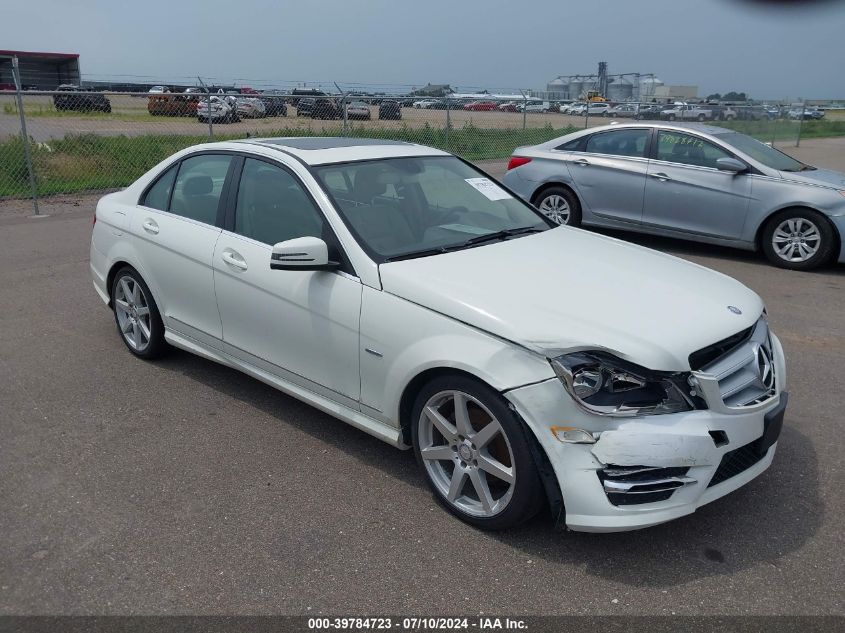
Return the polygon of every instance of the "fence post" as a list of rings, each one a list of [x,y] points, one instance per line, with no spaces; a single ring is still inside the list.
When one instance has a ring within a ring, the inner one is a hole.
[[[803,122],[805,115],[806,106],[805,102],[802,102],[797,135],[795,147],[800,147],[800,141],[802,129]]]
[[[526,128],[527,105],[527,97],[524,91],[520,90],[522,91],[520,91],[523,97],[523,124],[522,129],[525,130]]]
[[[445,147],[446,151],[449,151],[449,137],[451,125],[450,113],[451,101],[450,97],[446,96],[446,113],[445,136]]]
[[[339,92],[341,93],[341,103],[343,118],[343,135],[344,137],[348,136],[348,118],[346,104],[346,93],[340,88],[336,82],[334,84]]]
[[[26,127],[26,119],[22,100],[18,61],[17,56],[12,56],[12,71],[15,85],[17,106],[19,113],[21,128],[21,134],[30,184],[35,216],[40,216],[35,175],[31,157],[29,139]]]
[[[212,114],[211,103],[211,95],[210,91],[205,84],[201,78],[197,75],[197,79],[206,94],[208,120],[209,140],[213,142],[213,126],[211,112]]]

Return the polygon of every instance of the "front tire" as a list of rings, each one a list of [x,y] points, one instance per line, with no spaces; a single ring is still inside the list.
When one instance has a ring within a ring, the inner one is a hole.
[[[779,267],[795,270],[810,270],[821,266],[831,258],[836,241],[834,231],[825,217],[816,211],[797,208],[799,209],[787,209],[776,214],[766,223],[761,240],[763,250],[770,262]]]
[[[540,510],[544,498],[543,487],[532,456],[526,429],[501,395],[483,383],[467,376],[454,375],[437,378],[428,384],[417,396],[412,413],[412,432],[416,457],[436,498],[452,513],[464,521],[483,529],[496,530],[509,529],[530,519]]]
[[[544,189],[534,197],[533,203],[538,210],[554,223],[572,226],[579,226],[581,221],[581,209],[579,201],[572,191],[566,188],[558,186],[554,186]]]
[[[112,305],[118,330],[128,349],[136,356],[149,360],[159,356],[168,348],[164,338],[164,326],[157,306],[147,285],[136,271],[128,266],[116,273],[111,290]]]

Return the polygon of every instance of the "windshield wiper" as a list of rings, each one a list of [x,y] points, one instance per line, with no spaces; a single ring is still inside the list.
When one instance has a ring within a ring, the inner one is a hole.
[[[449,249],[445,247],[439,247],[437,248],[425,249],[388,257],[384,261],[385,263],[405,260],[450,252]]]
[[[807,171],[816,170],[817,168],[813,166],[807,164],[803,164],[799,171]]]
[[[488,241],[503,240],[509,237],[525,234],[545,231],[548,229],[537,227],[517,227],[519,228],[508,229],[477,236],[459,244],[420,250],[388,257],[384,261],[384,263],[399,261],[434,255],[447,253],[466,248]]]
[[[545,228],[533,227],[520,227],[516,228],[503,230],[486,234],[471,238],[465,241],[461,246],[470,246],[488,241],[503,240],[509,237],[525,234],[545,231]]]

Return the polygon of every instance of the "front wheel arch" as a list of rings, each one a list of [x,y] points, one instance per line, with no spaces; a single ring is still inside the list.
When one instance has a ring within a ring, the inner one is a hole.
[[[836,227],[824,213],[809,206],[801,205],[793,205],[774,210],[770,213],[762,220],[757,228],[754,242],[757,252],[765,254],[763,239],[766,229],[775,217],[790,211],[798,211],[809,212],[817,216],[819,220],[825,223],[830,230],[833,237],[833,243],[831,248],[831,252],[826,261],[818,265],[823,265],[835,259],[842,247],[842,237],[839,233]]]
[[[786,211],[809,211],[818,214],[824,218],[832,230],[836,241],[834,249],[837,253],[841,246],[841,237],[833,224],[827,216],[820,211],[809,206],[801,205],[793,205],[774,210],[761,220],[756,230],[754,241],[756,251],[762,252],[762,239],[766,227],[773,217]]]

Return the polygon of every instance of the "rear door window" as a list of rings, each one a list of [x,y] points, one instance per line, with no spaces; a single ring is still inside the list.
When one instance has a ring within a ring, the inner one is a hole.
[[[585,147],[585,152],[632,157],[645,157],[650,131],[649,129],[623,129],[595,134],[589,137]]]
[[[176,178],[169,208],[170,212],[183,217],[212,225],[216,223],[221,196],[228,171],[232,160],[232,156],[221,154],[204,154],[187,158],[182,161]]]

